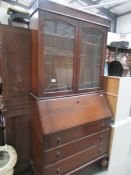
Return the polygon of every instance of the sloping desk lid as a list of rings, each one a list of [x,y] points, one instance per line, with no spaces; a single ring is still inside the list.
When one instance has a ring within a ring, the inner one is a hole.
[[[37,102],[38,107],[38,111],[40,119],[43,132],[43,134],[50,134],[58,132],[67,129],[89,123],[98,120],[110,117],[111,113],[109,108],[104,94],[102,94],[96,93],[98,94],[93,94],[77,96],[61,98],[52,99],[48,100],[41,100]]]

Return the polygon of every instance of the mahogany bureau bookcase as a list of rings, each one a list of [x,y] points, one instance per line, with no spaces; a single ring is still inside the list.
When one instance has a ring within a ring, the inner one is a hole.
[[[57,175],[72,174],[84,167],[96,161],[108,156],[108,149],[110,134],[110,123],[111,113],[103,91],[103,69],[106,45],[106,38],[109,25],[109,21],[101,17],[86,13],[45,0],[39,0],[33,5],[32,14],[30,17],[31,41],[31,94],[30,98],[31,104],[31,153],[33,164],[38,175]]]

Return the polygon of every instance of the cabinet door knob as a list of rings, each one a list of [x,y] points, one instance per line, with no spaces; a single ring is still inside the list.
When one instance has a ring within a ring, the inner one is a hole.
[[[61,139],[60,137],[57,137],[57,145],[60,145]]]
[[[100,141],[100,143],[103,139],[103,135],[100,135],[99,139]]]
[[[80,103],[80,100],[77,100],[76,102],[77,104]]]
[[[102,151],[100,147],[97,151],[97,154],[100,154]]]
[[[56,171],[57,175],[60,175],[60,168],[57,168]]]
[[[101,125],[101,129],[104,129],[105,125],[103,122]]]

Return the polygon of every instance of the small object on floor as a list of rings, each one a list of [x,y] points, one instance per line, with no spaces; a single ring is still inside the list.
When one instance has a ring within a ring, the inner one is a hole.
[[[17,154],[15,150],[12,146],[8,145],[4,145],[6,146],[0,146],[0,175],[13,175],[14,169],[14,167],[17,161]]]
[[[108,162],[107,158],[104,158],[98,161],[98,165],[102,168],[107,168],[108,164]]]

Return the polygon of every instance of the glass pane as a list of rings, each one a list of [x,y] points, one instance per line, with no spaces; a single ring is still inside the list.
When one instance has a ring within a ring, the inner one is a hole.
[[[100,70],[100,66],[102,50],[102,38],[103,36],[101,32],[95,29],[91,28],[87,29],[83,29],[82,32],[81,48],[80,59],[80,70],[79,87],[80,89],[93,88],[99,87]]]
[[[4,151],[0,151],[0,168],[3,168],[9,161],[10,157],[8,152]]]
[[[45,20],[44,37],[45,53],[44,68],[45,72],[44,89],[45,92],[58,91],[67,90],[71,90],[72,88],[73,65],[73,61],[74,41],[74,27],[73,27],[66,23],[60,22],[62,21],[52,20]]]

